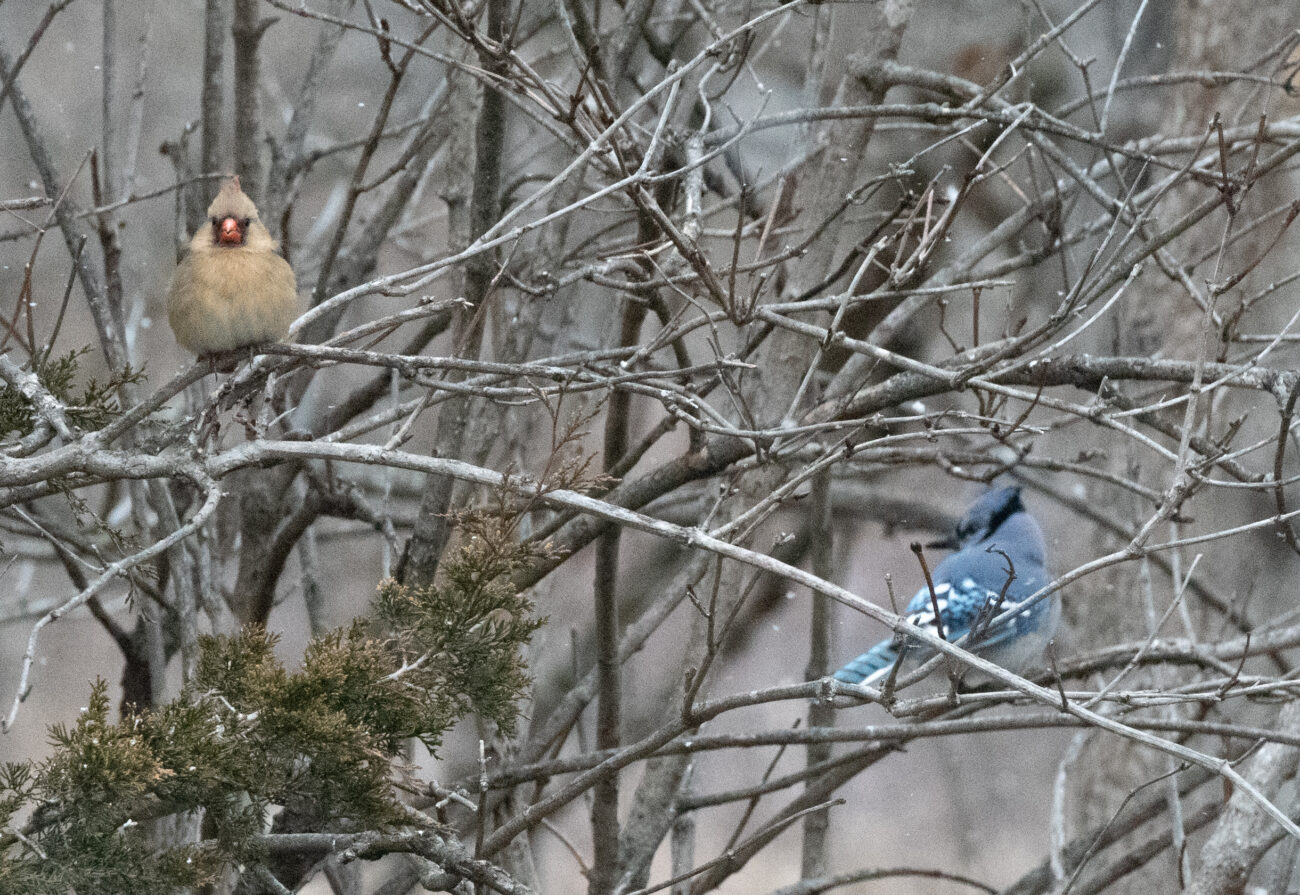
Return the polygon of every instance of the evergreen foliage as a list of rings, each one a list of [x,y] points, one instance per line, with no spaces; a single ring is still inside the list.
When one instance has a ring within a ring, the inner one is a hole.
[[[204,636],[196,674],[177,701],[112,723],[106,683],[98,680],[76,725],[51,728],[53,754],[40,764],[8,764],[0,775],[0,895],[163,893],[209,881],[224,863],[259,860],[254,839],[274,805],[305,805],[330,829],[373,830],[409,825],[414,815],[399,803],[392,784],[404,741],[414,737],[436,750],[448,728],[472,711],[510,733],[529,681],[520,650],[543,621],[531,617],[532,604],[512,586],[511,575],[540,554],[514,541],[511,523],[487,514],[463,517],[464,543],[447,561],[440,583],[417,589],[388,580],[380,585],[374,616],[312,640],[298,669],[289,669],[275,656],[276,636],[253,626],[233,636]],[[149,821],[190,812],[202,812],[204,841],[160,850]]]
[[[57,357],[42,352],[36,354],[32,367],[40,383],[63,407],[69,423],[85,430],[96,430],[108,424],[119,412],[117,393],[121,385],[141,382],[145,375],[129,366],[111,374],[103,383],[90,376],[78,390],[76,383],[81,357],[90,351],[88,346]],[[0,390],[0,434],[15,432],[22,436],[30,434],[36,425],[36,412],[30,399],[11,386],[2,386]]]

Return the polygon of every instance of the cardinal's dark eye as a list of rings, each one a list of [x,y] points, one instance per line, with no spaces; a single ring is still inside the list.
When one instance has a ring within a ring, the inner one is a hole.
[[[211,224],[215,227],[220,227],[220,219],[214,216],[211,220]]]
[[[249,226],[251,222],[251,218],[246,217],[240,221],[240,230],[246,230]]]

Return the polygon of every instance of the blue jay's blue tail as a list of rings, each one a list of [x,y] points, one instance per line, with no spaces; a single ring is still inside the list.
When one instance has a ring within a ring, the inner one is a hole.
[[[1017,486],[989,491],[972,504],[957,526],[950,546],[959,548],[933,570],[934,589],[921,588],[906,606],[906,619],[914,625],[935,630],[950,641],[960,641],[1002,667],[1017,670],[1036,659],[1054,632],[1061,613],[1057,594],[1010,613],[1051,580],[1045,564],[1045,545],[1041,530],[1022,504]],[[848,684],[876,684],[899,659],[902,637],[883,640],[836,672],[835,679]],[[914,643],[903,664],[918,663],[932,655],[932,651]],[[996,626],[987,626],[992,615],[1005,616]]]
[[[889,669],[898,659],[898,653],[890,639],[876,644],[868,651],[860,655],[835,673],[834,678],[838,681],[849,684],[860,684],[882,671]]]

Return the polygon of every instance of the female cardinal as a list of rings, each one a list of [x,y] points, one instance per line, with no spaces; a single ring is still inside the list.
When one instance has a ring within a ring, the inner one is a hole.
[[[260,221],[256,207],[241,188],[237,175],[226,182],[208,209],[209,223],[199,228],[190,241],[189,250],[178,265],[172,278],[167,301],[169,322],[179,344],[200,356],[281,340],[298,313],[295,276],[289,264],[277,253],[278,245]]]

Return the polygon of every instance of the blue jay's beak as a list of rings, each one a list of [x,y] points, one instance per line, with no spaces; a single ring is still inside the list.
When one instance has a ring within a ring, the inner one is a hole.
[[[940,539],[925,543],[926,549],[935,549],[958,550],[962,545],[955,531]]]

